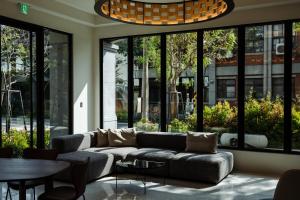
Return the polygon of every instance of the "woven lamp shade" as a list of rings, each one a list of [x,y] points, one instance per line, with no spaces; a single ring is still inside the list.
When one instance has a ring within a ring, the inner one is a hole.
[[[99,15],[119,21],[127,23],[137,24],[144,25],[176,25],[194,23],[201,22],[217,18],[225,15],[231,12],[234,8],[234,4],[232,0],[191,0],[179,2],[169,3],[149,3],[140,1],[124,0],[96,0],[95,10]]]

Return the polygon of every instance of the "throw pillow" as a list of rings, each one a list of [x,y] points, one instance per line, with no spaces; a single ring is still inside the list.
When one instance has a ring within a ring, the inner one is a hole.
[[[126,146],[137,146],[136,139],[136,132],[135,128],[126,128],[124,129],[109,129],[108,132],[108,136],[109,146],[115,147]]]
[[[217,153],[217,148],[218,136],[216,133],[212,133],[194,132],[189,132],[187,133],[186,142],[186,151],[189,152],[209,153]]]
[[[108,146],[109,142],[108,141],[108,130],[106,129],[101,129],[97,128],[96,139],[96,147],[104,147]]]

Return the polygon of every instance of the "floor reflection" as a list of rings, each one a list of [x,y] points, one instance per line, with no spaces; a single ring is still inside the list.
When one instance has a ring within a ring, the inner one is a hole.
[[[116,194],[115,181],[115,177],[107,177],[88,184],[85,195],[87,200],[110,200],[114,199],[121,200],[145,200],[143,199],[152,200],[191,200],[195,199],[212,200],[247,200],[272,199],[277,182],[276,179],[268,177],[261,177],[252,175],[240,174],[235,173],[227,177],[227,178],[217,185],[212,185],[200,183],[175,180],[169,179],[166,181],[166,185],[163,185],[162,179],[159,178],[147,177],[147,191],[145,195],[142,181],[131,180],[135,178],[130,175],[122,175],[120,180],[118,182],[118,191]],[[5,199],[7,189],[5,182],[0,185],[1,192],[0,195],[1,199]],[[27,199],[33,199],[33,195],[31,190],[27,190]],[[18,191],[12,191],[13,200],[18,199]],[[36,189],[39,196],[43,191],[43,187],[41,186]],[[65,185],[65,184],[56,182],[54,186]]]

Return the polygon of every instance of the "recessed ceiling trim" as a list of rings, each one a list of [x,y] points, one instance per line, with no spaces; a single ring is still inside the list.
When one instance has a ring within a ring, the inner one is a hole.
[[[182,0],[178,1],[176,0],[172,0],[167,2],[154,3],[142,0],[96,0],[94,8],[97,13],[102,16],[120,22],[141,25],[163,26],[170,25],[181,25],[204,22],[222,17],[232,12],[235,6],[233,0]]]

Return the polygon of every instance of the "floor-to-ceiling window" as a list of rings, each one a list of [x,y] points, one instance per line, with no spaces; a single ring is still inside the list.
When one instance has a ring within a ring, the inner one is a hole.
[[[203,90],[205,98],[204,99],[203,119],[204,131],[217,132],[220,140],[219,143],[223,146],[227,146],[236,147],[238,138],[237,129],[237,117],[238,111],[237,106],[238,70],[237,61],[238,57],[237,52],[237,29],[221,29],[217,30],[205,31],[203,39],[204,49],[204,66],[203,70],[204,90]]]
[[[29,147],[49,147],[50,141],[50,135],[54,136],[58,134],[69,134],[72,129],[72,118],[71,87],[72,81],[71,75],[72,63],[70,59],[72,54],[71,50],[72,36],[66,33],[58,32],[34,25],[2,17],[0,18],[1,40],[1,125],[1,134],[0,145],[13,147],[16,155],[20,155],[23,149]]]
[[[178,132],[195,131],[197,126],[197,114],[196,109],[195,100],[197,88],[196,89],[197,73],[197,32],[192,32],[188,33],[183,33],[171,34],[167,35],[166,49],[167,53],[166,57],[167,59],[167,63],[166,74],[167,78],[166,82],[167,94],[167,123],[168,131],[173,132]]]
[[[300,125],[298,92],[299,84],[298,77],[299,37],[299,22],[283,21],[249,25],[242,25],[220,28],[212,28],[201,30],[155,34],[154,36],[128,36],[121,39],[106,39],[101,41],[130,41],[125,44],[127,50],[123,56],[127,62],[125,78],[132,77],[133,81],[129,78],[126,92],[128,111],[126,116],[128,125],[137,127],[141,130],[164,131],[172,132],[203,131],[215,132],[219,134],[219,146],[224,147],[231,147],[244,150],[290,153],[300,149]],[[104,108],[100,111],[106,116],[110,114],[106,112],[106,93],[102,92],[102,99]],[[106,79],[105,69],[110,65],[105,61],[105,53],[102,62],[103,67],[102,80]],[[106,84],[104,80],[103,85],[105,92]],[[118,49],[114,55],[119,55]],[[290,46],[293,39],[293,48]],[[109,125],[103,128],[111,128]],[[153,113],[152,107],[156,108]],[[102,120],[106,120],[105,116]]]
[[[292,88],[291,86],[292,92],[292,148],[298,151],[300,150],[300,22],[296,22],[294,23],[293,24],[293,47],[292,78]]]
[[[33,52],[35,48],[33,40],[35,39],[33,32],[6,25],[0,25],[1,31],[1,102],[2,140],[3,146],[13,146],[18,155],[21,151],[21,150],[30,146],[30,142],[36,142],[31,140],[33,131],[36,131],[36,124],[33,118],[33,110],[32,99],[36,98],[36,93],[31,84],[32,82],[32,75],[36,72],[36,67],[34,63]]]
[[[284,24],[269,24],[271,25],[251,26],[247,26],[245,32],[245,112],[244,122],[245,126],[245,148],[270,148],[281,149],[283,148],[284,120],[284,101],[283,103],[284,87],[283,81],[284,73],[284,55],[282,49],[284,45]]]
[[[133,41],[134,57],[134,69],[133,73],[134,79],[134,118],[133,116],[134,125],[138,130],[143,131],[158,131],[160,128],[160,85],[161,79],[160,74],[161,70],[160,53],[160,36],[149,36],[147,37],[135,37]]]

